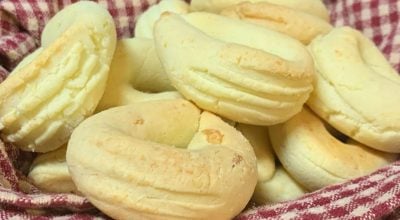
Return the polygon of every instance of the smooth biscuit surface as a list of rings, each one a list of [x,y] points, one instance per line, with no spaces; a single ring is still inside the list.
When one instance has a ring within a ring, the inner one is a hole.
[[[343,182],[350,179],[366,175],[396,160],[397,155],[378,151],[361,144],[354,142],[344,143],[332,136],[328,131],[321,120],[308,109],[305,109],[285,123],[273,126],[269,129],[271,141],[274,149],[283,166],[293,177],[296,180],[307,189],[311,191],[333,184]]]
[[[123,219],[231,219],[243,209],[251,197],[257,181],[256,159],[250,143],[236,130],[211,113],[201,111],[190,102],[182,100],[175,100],[145,102],[109,109],[97,114],[84,121],[73,133],[69,142],[67,153],[67,161],[72,177],[78,188],[94,205],[112,218]]]
[[[247,140],[248,139],[253,148],[257,158],[257,165],[258,181],[261,182],[271,179],[275,171],[275,157],[270,143],[268,131],[267,127],[258,126],[242,124],[238,124],[236,127],[244,136]]]
[[[286,201],[296,199],[305,194],[307,190],[293,179],[282,166],[278,166],[275,171],[271,179],[264,181],[258,182],[253,197],[254,201],[261,205],[268,204],[272,204]]]
[[[171,12],[179,14],[185,14],[189,12],[189,4],[182,0],[163,0],[156,4],[151,6],[142,14],[138,18],[135,25],[135,37],[148,38],[153,39],[153,31],[155,22],[158,20],[162,13],[167,12]]]
[[[316,69],[315,89],[308,100],[308,104],[316,113],[339,131],[368,146],[382,151],[393,152],[400,152],[400,96],[396,95],[400,92],[400,77],[373,43],[359,32],[348,27],[341,27],[333,30],[328,34],[317,38],[309,45],[309,50],[314,58]]]
[[[181,98],[181,96],[171,84],[164,70],[156,53],[153,40],[144,38],[132,38],[128,39],[123,39],[119,41],[110,67],[109,76],[104,93],[95,111],[100,111],[112,107],[130,104],[136,102],[154,100],[172,99]]]
[[[51,152],[45,153],[36,157],[31,167],[31,171],[29,172],[28,177],[33,183],[37,187],[42,190],[46,192],[63,193],[78,193],[76,188],[69,173],[68,168],[66,162],[66,149],[67,151],[66,145],[56,150]]]

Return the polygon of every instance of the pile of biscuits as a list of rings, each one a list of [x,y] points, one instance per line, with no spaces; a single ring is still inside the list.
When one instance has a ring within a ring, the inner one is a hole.
[[[29,176],[30,180],[43,191],[84,195],[99,209],[110,217],[118,219],[231,219],[242,211],[251,200],[260,204],[271,204],[297,198],[306,193],[370,173],[396,160],[400,145],[400,77],[373,43],[358,31],[349,27],[332,27],[329,23],[328,11],[320,0],[253,0],[244,2],[240,0],[192,0],[190,5],[182,0],[163,0],[143,13],[136,22],[134,38],[117,40],[114,22],[108,11],[94,2],[84,1],[70,5],[55,15],[46,26],[42,34],[41,48],[26,57],[0,86],[0,126],[2,138],[23,150],[41,153],[33,162]]]

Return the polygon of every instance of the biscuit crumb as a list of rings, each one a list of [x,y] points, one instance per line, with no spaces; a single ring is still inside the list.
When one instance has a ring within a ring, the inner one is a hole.
[[[243,161],[243,157],[241,155],[235,154],[235,155],[232,160],[232,168],[233,168],[237,165],[241,163]]]
[[[207,141],[208,143],[215,144],[221,144],[223,140],[223,136],[224,136],[219,130],[211,129],[206,129],[201,132],[205,135],[206,135]]]
[[[141,119],[136,119],[133,123],[136,125],[140,125],[144,124],[144,120],[140,118]]]

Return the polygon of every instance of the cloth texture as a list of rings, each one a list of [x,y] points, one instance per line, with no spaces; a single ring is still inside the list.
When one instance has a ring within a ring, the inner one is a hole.
[[[369,175],[352,180],[342,184],[334,185],[306,195],[299,199],[270,206],[250,207],[235,218],[239,220],[277,219],[400,219],[400,162],[396,162]],[[0,142],[0,219],[107,219],[107,217],[91,205],[89,201],[83,197],[71,194],[55,194],[43,193],[30,183],[26,177],[30,164],[35,156],[34,153],[20,151],[10,144]],[[0,81],[4,80],[20,60],[40,45],[40,34],[47,21],[58,11],[77,0],[0,0]],[[360,30],[368,37],[374,41],[396,70],[400,72],[400,0],[324,0],[331,14],[331,22],[337,26],[348,25]],[[136,18],[151,5],[159,0],[97,0],[97,2],[107,8],[114,19],[116,25],[119,38],[132,37]]]

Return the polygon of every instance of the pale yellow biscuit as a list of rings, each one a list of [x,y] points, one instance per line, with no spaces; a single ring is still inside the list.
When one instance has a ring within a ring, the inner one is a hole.
[[[96,111],[100,111],[112,107],[130,104],[130,103],[151,100],[170,99],[181,98],[181,96],[172,86],[164,70],[156,53],[153,40],[152,39],[138,38],[132,38],[130,39],[123,39],[118,42],[116,50],[110,68],[109,76],[104,94],[97,107]]]
[[[15,143],[19,147],[24,150],[43,152],[50,151],[59,147],[67,141],[74,128],[86,117],[92,114],[103,93],[108,75],[109,65],[114,51],[116,40],[115,27],[112,18],[105,9],[93,2],[79,2],[64,9],[54,16],[45,29],[43,36],[47,43],[43,45],[43,50],[38,53],[35,59],[11,74],[5,81],[0,84],[0,126],[3,136],[7,141]],[[51,36],[44,34],[50,32],[51,28]]]
[[[259,204],[271,204],[285,201],[297,198],[306,193],[306,190],[301,186],[279,165],[276,169],[274,152],[271,145],[267,127],[256,126],[243,124],[239,124],[235,126],[249,141],[253,148],[257,158],[257,165],[258,181],[253,196],[252,195],[253,200]]]
[[[44,48],[40,47],[34,51],[26,56],[23,60],[22,59],[10,74],[17,72],[24,67],[29,64],[36,59],[36,57],[44,50],[42,49]]]
[[[272,204],[296,199],[307,193],[307,190],[293,179],[282,166],[278,166],[275,171],[272,178],[266,181],[258,182],[253,196],[253,200],[260,205],[265,204]]]
[[[201,113],[198,108],[185,99],[145,102],[112,108],[99,113],[87,119],[75,129],[68,144],[67,163],[74,182],[79,190],[98,208],[110,217],[118,219],[231,219],[244,209],[254,190],[257,181],[256,158],[249,142],[235,129],[213,114],[206,112]]]
[[[258,126],[242,124],[238,124],[236,127],[248,140],[253,148],[257,158],[257,164],[258,182],[263,182],[271,179],[275,172],[275,157],[272,148],[270,144],[269,136],[267,127]]]
[[[54,151],[42,154],[36,157],[31,166],[31,169],[28,175],[29,180],[37,187],[45,192],[64,193],[78,193],[76,188],[69,173],[68,168],[66,162],[66,152],[67,148],[65,144],[64,146]]]
[[[170,79],[173,86],[186,98],[196,103],[199,107],[215,113],[234,121],[257,125],[269,125],[282,122],[299,112],[311,92],[314,69],[311,57],[301,43],[285,35],[246,22],[208,13],[192,13],[181,17],[173,14],[165,14],[157,23],[155,29],[155,36],[156,48],[162,64]]]
[[[179,14],[184,14],[189,12],[189,4],[182,0],[163,0],[156,4],[151,6],[142,14],[138,18],[135,25],[135,37],[148,38],[153,38],[153,31],[155,22],[157,21],[163,12],[171,12]]]
[[[339,131],[364,144],[379,150],[390,152],[400,152],[400,96],[396,94],[400,93],[400,77],[372,42],[359,32],[348,27],[341,27],[333,30],[326,35],[318,37],[310,44],[309,49],[314,58],[317,71],[314,91],[309,99],[308,104],[316,113]]]
[[[306,107],[302,112],[295,116],[285,123],[269,127],[270,136],[273,147],[277,156],[285,168],[292,176],[297,181],[308,190],[313,191],[332,184],[343,182],[347,180],[369,174],[382,166],[387,165],[396,160],[397,155],[388,153],[380,152],[361,144],[347,143],[343,143],[331,135],[324,126],[323,122],[309,110]]]
[[[322,1],[314,0],[192,0],[189,8],[193,11],[206,11],[218,13],[222,10],[230,6],[243,2],[257,3],[258,2],[267,2],[273,4],[285,6],[293,9],[302,11],[309,14],[319,17],[324,20],[329,21],[329,14],[327,9]]]
[[[220,14],[225,16],[238,19],[260,25],[288,35],[300,41],[304,44],[308,44],[317,36],[328,32],[333,28],[327,21],[315,16],[301,11],[286,7],[265,2],[251,3],[245,2],[226,8]]]

